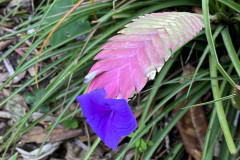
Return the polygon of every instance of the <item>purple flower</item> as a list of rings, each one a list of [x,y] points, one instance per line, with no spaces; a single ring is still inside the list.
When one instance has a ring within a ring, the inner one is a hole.
[[[107,94],[105,89],[101,89],[76,97],[81,106],[83,115],[87,118],[86,121],[92,128],[95,132],[107,146],[116,150],[117,150],[117,146],[122,136],[127,136],[136,129],[137,123],[135,118],[126,100],[124,99],[114,99],[110,98],[106,99],[105,98]]]
[[[81,36],[76,38],[76,40],[81,40],[85,38],[86,36],[87,35],[83,35]]]

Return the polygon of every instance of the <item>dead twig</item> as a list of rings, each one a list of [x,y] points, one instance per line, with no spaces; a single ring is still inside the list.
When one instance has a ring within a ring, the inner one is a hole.
[[[11,118],[11,114],[8,112],[4,111],[0,111],[0,118],[6,119],[10,119]]]

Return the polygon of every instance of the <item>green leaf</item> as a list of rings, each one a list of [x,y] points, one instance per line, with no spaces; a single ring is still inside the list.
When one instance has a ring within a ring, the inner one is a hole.
[[[34,96],[35,94],[36,98],[40,98],[45,92],[45,90],[44,89],[40,89],[34,88],[33,92],[34,90]]]
[[[239,13],[240,13],[240,5],[235,2],[231,0],[217,0],[220,2],[225,4],[226,5]]]
[[[145,141],[142,139],[141,140],[141,147],[144,151],[145,150],[147,149],[147,145]]]
[[[34,102],[35,95],[34,97],[33,94],[29,92],[25,92],[24,95],[24,99],[27,104],[33,104]]]
[[[150,139],[147,144],[149,145],[147,146],[153,146],[153,143]]]
[[[180,143],[176,143],[171,150],[171,151],[167,156],[165,159],[166,160],[171,160],[180,159],[180,157],[179,157],[183,151],[184,149],[183,143],[181,141]]]
[[[74,118],[73,118],[69,120],[65,120],[63,123],[66,128],[66,129],[71,130],[69,129],[74,129],[78,128],[78,121]]]
[[[41,97],[45,92],[45,90],[43,89],[38,89],[34,88],[33,91],[33,93],[29,92],[25,92],[24,94],[25,102],[28,104],[34,104],[40,97],[41,99]]]
[[[127,136],[130,138],[132,138],[134,134],[134,132],[133,132],[129,135]]]
[[[14,155],[9,158],[9,160],[16,160],[18,155],[18,153],[17,151]]]
[[[90,22],[86,19],[88,19],[88,16],[86,16],[79,18],[80,17],[72,18],[71,17],[71,21],[69,20],[65,20],[58,29],[52,36],[50,40],[50,44],[53,45],[57,44],[60,42],[69,38],[86,29],[90,28]],[[74,5],[73,1],[67,0],[61,0],[57,2],[53,5],[53,6],[48,13],[46,18],[45,21],[49,23],[59,19],[64,16],[69,9]]]
[[[135,144],[135,146],[136,148],[140,146],[140,140],[137,140]]]

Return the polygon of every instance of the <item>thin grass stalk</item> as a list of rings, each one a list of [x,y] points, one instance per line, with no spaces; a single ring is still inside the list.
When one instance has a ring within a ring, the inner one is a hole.
[[[236,118],[238,121],[238,112],[235,108],[231,107],[230,109],[230,113],[228,113],[228,116],[232,118],[228,119],[230,125],[229,126],[231,133],[232,137],[234,137],[236,132],[237,127]],[[228,149],[228,147],[225,140],[224,142],[223,140],[223,143],[221,143],[220,155],[219,158],[220,156],[222,160],[229,160],[230,153]],[[229,101],[230,103],[232,102],[230,101]]]
[[[2,105],[3,107],[3,103],[4,104],[9,100],[15,95],[21,91],[22,90],[29,85],[34,82],[35,78],[34,80],[34,77],[30,79],[19,88],[10,95],[5,99],[0,102],[0,109]],[[67,55],[63,57],[60,59],[59,59],[45,68],[40,72],[39,71],[39,75],[37,76],[41,76],[42,75],[49,70],[60,63],[67,59],[70,55]]]
[[[205,49],[196,68],[196,69],[192,78],[192,81],[188,89],[188,93],[189,93],[191,89],[197,73],[199,70],[206,56],[209,52],[210,48],[209,44]],[[213,35],[213,39],[215,42],[215,40],[220,33],[224,27],[223,25],[219,25],[215,31]],[[187,95],[188,97],[188,94]]]
[[[233,1],[229,0],[216,0],[226,5],[239,13],[240,13],[240,5]]]
[[[237,72],[237,73],[240,78],[240,62],[238,58],[238,56],[233,45],[230,35],[228,27],[227,27],[221,32],[223,40],[223,41],[228,52],[228,54],[232,62],[234,67]]]
[[[221,129],[218,118],[216,115],[214,122],[212,130],[212,135],[211,133],[209,144],[209,148],[208,148],[206,156],[204,160],[212,160],[213,158],[214,151],[215,147],[215,145],[217,141],[221,135]],[[230,103],[227,103],[225,112],[227,113],[230,107]]]
[[[184,148],[184,146],[182,142],[177,142],[171,150],[167,157],[166,156],[165,160],[174,160],[179,159],[181,158],[177,156],[179,156],[179,153],[183,152]]]
[[[237,149],[237,153],[235,155],[231,155],[229,159],[230,160],[235,160],[239,157],[240,145],[240,137],[238,136],[236,143]]]
[[[1,23],[4,23],[7,19],[9,17],[21,7],[23,5],[20,3],[18,3],[16,7],[13,9],[5,16],[3,18],[1,21]]]
[[[46,39],[43,44],[38,54],[38,56],[36,61],[35,70],[35,75],[36,87],[39,88],[38,83],[37,73],[38,71],[38,62],[42,52],[44,48],[53,34],[57,29],[70,14],[80,5],[81,5],[84,0],[81,0],[79,1],[65,14],[55,26],[51,31]]]
[[[56,90],[67,77],[84,63],[92,57],[92,53],[93,55],[95,52],[99,52],[99,49],[98,49],[94,51],[90,54],[83,58],[75,67],[73,63],[68,66],[67,67],[64,71],[55,78],[54,83],[52,83],[45,89],[47,90],[45,94],[43,95],[41,99],[39,99],[30,111],[22,118],[22,122],[19,125],[16,131],[12,136],[7,143],[7,145],[2,157],[2,159],[4,158],[10,146],[14,140],[15,139],[20,136],[21,131],[28,119],[32,114],[33,112],[37,110],[42,103],[52,94],[56,91]]]
[[[49,137],[53,130],[59,122],[60,120],[63,116],[74,101],[75,101],[75,97],[76,97],[83,92],[84,88],[88,85],[86,84],[85,83],[82,87],[82,89],[81,89],[75,93],[73,97],[74,97],[74,98],[71,99],[62,111],[60,115],[58,117],[54,123],[46,136],[43,141],[38,152],[38,154],[40,153],[44,145]]]
[[[101,139],[98,137],[94,142],[93,144],[84,157],[83,160],[88,160],[90,156],[99,143],[100,143]]]
[[[96,14],[95,10],[92,11],[93,13],[94,18],[97,22],[98,19],[96,15]],[[93,3],[93,0],[90,0],[90,4],[92,7]]]
[[[21,73],[21,72],[34,65],[35,59],[36,61],[37,56],[34,57],[30,60],[23,64],[21,67],[19,65],[19,69],[15,71],[13,75],[8,78],[3,84],[3,85],[0,86],[0,90],[2,90],[4,87],[6,85],[16,76]],[[43,52],[42,54],[46,55],[45,54],[63,44],[72,40],[72,38],[70,39],[68,39],[62,42],[55,46],[51,47],[44,51]],[[54,52],[50,54],[45,56],[46,57],[42,57],[38,60],[41,61],[50,57],[56,54],[59,54],[55,52]],[[66,47],[66,48],[67,49],[71,49],[73,47]],[[63,47],[62,51],[66,51],[65,48],[64,49]],[[30,51],[26,53],[28,54],[32,53],[30,52]],[[85,31],[87,32],[91,29],[87,30]],[[75,36],[73,37],[74,39],[75,37]],[[80,43],[79,46],[81,46]],[[83,34],[85,33],[84,31]],[[79,35],[75,35],[77,36]]]
[[[211,114],[210,121],[208,127],[207,133],[205,137],[204,144],[204,146],[202,154],[202,160],[207,160],[207,154],[210,147],[208,147],[210,140],[210,138],[212,134],[212,128],[217,126],[214,126],[214,123],[217,112],[216,111],[216,107],[214,107]],[[227,83],[226,79],[225,78],[221,84],[220,89],[220,91],[221,95],[222,95]],[[233,65],[231,64],[229,67],[229,68],[227,72],[229,74],[231,73],[233,69]],[[215,135],[214,135],[215,137],[217,136]]]
[[[29,35],[27,36],[20,41],[13,47],[3,54],[0,59],[0,62],[4,61],[2,60],[4,59],[10,54],[18,47],[22,44],[27,40],[33,36],[31,35]]]
[[[150,147],[147,152],[143,158],[144,159],[150,159],[153,154],[157,148],[164,139],[164,138],[175,125],[182,117],[188,110],[189,109],[181,109],[174,117],[168,125],[161,131],[159,135],[155,140],[153,146]],[[203,95],[204,94],[209,90],[209,86],[207,85],[208,86],[204,86],[204,88],[200,88],[200,89],[197,94],[196,94],[189,99],[184,106],[184,107],[187,106],[192,105],[198,101]]]
[[[215,102],[215,105],[219,121],[221,127],[226,141],[228,146],[229,150],[231,153],[232,154],[236,153],[236,148],[231,135],[226,118],[225,113],[223,109],[223,106],[221,101],[217,101],[219,102]],[[211,79],[212,89],[214,99],[217,99],[221,98],[221,95],[218,83],[218,81],[213,79],[212,81]],[[215,66],[216,62],[214,58],[212,58],[212,54],[211,56],[209,56],[210,73],[211,77],[217,77],[217,71]]]
[[[204,160],[206,160],[206,155],[208,151],[208,147],[210,138],[211,137],[212,129],[216,115],[216,108],[214,107],[211,114],[210,119],[209,125],[208,126],[208,130],[204,140],[204,146],[201,159]]]
[[[6,39],[7,38],[18,34],[28,30],[31,29],[38,27],[40,28],[37,30],[39,32],[43,30],[52,26],[58,22],[60,20],[56,20],[50,23],[45,23],[41,25],[45,25],[41,27],[40,27],[41,23],[40,22],[33,24],[30,26],[23,28],[12,33],[10,33],[2,37],[0,37],[0,40]],[[70,20],[68,19],[72,17],[72,16],[76,16],[80,14],[84,14],[89,13],[87,14],[91,13],[91,10],[96,9],[94,10],[106,8],[112,6],[112,4],[110,3],[106,3],[100,4],[102,3],[98,4],[97,4],[93,6],[85,7],[84,7],[80,9],[78,9],[69,16],[66,20]],[[32,34],[36,34],[38,32],[34,33],[36,32],[32,33]]]

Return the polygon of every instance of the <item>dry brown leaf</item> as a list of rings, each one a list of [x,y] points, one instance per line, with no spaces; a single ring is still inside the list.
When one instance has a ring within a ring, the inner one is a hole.
[[[193,12],[199,14],[203,15],[202,14],[202,8],[197,6],[193,6],[192,9]]]
[[[15,72],[13,67],[8,59],[9,58],[4,58],[6,59],[3,59],[4,64],[7,70],[10,75],[13,75]],[[23,72],[22,72],[17,76],[15,76],[13,82],[16,83],[20,81],[21,79],[25,77],[26,71],[25,69]]]
[[[0,123],[0,137],[1,139],[3,135],[8,131],[10,127],[8,126],[7,121],[3,121],[1,122]],[[5,141],[7,138],[4,139],[4,140]],[[3,148],[2,147],[2,149],[3,149]],[[1,152],[0,151],[0,153],[1,153]]]
[[[83,129],[69,130],[68,130],[64,128],[55,128],[49,137],[47,141],[48,142],[55,142],[60,141],[71,138],[81,135],[83,133],[82,130]],[[25,143],[34,142],[38,143],[42,143],[49,131],[48,130],[44,130],[42,127],[36,126],[29,131],[21,137],[21,141]]]
[[[10,24],[8,24],[0,22],[0,27],[10,28],[14,27]],[[2,4],[1,2],[0,6]]]
[[[32,77],[35,76],[35,69],[33,65],[32,67],[28,68],[28,71],[29,73]]]
[[[16,83],[18,82],[25,77],[26,73],[26,70],[22,72],[16,77],[19,79],[14,79],[13,82]]]
[[[196,160],[201,160],[201,156],[204,143],[204,139],[206,134],[208,125],[202,105],[198,107],[191,107],[186,113],[178,122],[176,125],[176,127],[179,132],[184,144],[184,146],[187,152]],[[184,68],[184,75],[194,72],[194,68],[189,65]],[[182,107],[186,102],[188,100],[186,100],[183,102],[173,110],[173,114],[175,115]],[[180,96],[187,91],[188,88],[186,88],[180,92],[177,96],[178,97]],[[201,103],[200,99],[196,104]]]
[[[0,41],[0,51],[4,50],[11,42],[10,40],[5,40],[7,41]]]
[[[6,97],[10,96],[10,91],[7,89],[3,89],[2,92],[3,96]]]
[[[61,143],[62,142],[57,142],[55,143],[51,143],[45,144],[41,150],[40,149],[40,148],[35,149],[32,151],[25,150],[21,148],[18,148],[17,146],[16,150],[20,153],[24,160],[43,160],[45,159],[56,150],[58,149]]]
[[[78,137],[81,142],[88,142],[88,137],[85,135],[81,136]],[[99,138],[98,137],[97,135],[93,135],[90,137],[90,141],[92,142],[97,139],[95,138]]]
[[[6,119],[10,119],[11,118],[11,114],[8,112],[4,111],[0,111],[0,118]]]
[[[4,73],[0,73],[0,82],[4,82],[9,78],[10,74],[6,72]]]
[[[35,121],[44,115],[43,113],[35,112],[34,112],[29,119],[29,120],[33,122],[34,121]],[[39,123],[44,122],[54,122],[57,118],[57,117],[50,115],[52,116],[48,116],[44,118],[44,119],[39,122]]]

